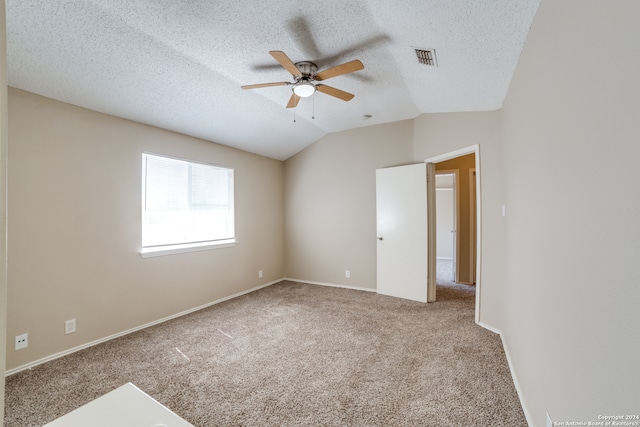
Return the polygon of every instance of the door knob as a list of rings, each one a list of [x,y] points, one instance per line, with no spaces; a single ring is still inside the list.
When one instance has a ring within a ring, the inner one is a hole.
[[[381,236],[377,237],[377,241],[378,240],[382,241],[383,239],[383,237],[379,237]]]

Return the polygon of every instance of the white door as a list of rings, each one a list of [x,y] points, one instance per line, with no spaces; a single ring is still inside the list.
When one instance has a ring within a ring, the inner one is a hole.
[[[431,245],[435,251],[435,231],[433,242],[429,243],[429,234],[427,186],[427,163],[379,169],[376,172],[377,241],[377,293],[423,302],[435,301],[435,268],[429,268],[428,250]],[[435,217],[431,226],[435,230]],[[429,280],[430,275],[433,279]]]

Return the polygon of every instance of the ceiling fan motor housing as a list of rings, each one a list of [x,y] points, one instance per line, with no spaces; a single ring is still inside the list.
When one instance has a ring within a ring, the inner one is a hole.
[[[298,69],[301,73],[301,75],[296,77],[296,81],[305,80],[314,80],[318,69],[317,65],[315,63],[307,61],[296,62],[295,64]]]

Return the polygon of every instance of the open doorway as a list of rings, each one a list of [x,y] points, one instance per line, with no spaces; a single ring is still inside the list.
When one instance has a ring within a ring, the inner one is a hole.
[[[440,173],[446,174],[457,170],[456,193],[456,216],[455,231],[454,236],[455,252],[451,259],[457,262],[451,264],[456,284],[475,285],[475,300],[476,304],[475,317],[476,324],[480,322],[481,298],[481,265],[479,261],[481,256],[481,211],[479,146],[474,146],[426,159],[426,163],[434,165],[436,175]],[[437,273],[437,245],[435,250],[429,253],[429,264],[436,267]],[[436,199],[436,217],[438,210],[438,204]],[[438,233],[433,235],[434,243]],[[442,230],[440,234],[445,234]]]
[[[473,216],[472,195],[471,182],[469,178],[471,170],[475,170],[475,153],[470,153],[439,162],[435,162],[436,186],[438,181],[438,175],[442,173],[446,176],[453,172],[455,175],[467,178],[455,180],[456,203],[454,205],[456,220],[455,228],[453,228],[454,242],[455,251],[453,259],[454,282],[471,285],[475,283],[473,268],[475,255],[475,239],[473,235],[476,226],[472,222]],[[436,201],[436,216],[440,209]],[[441,192],[436,191],[436,196]]]

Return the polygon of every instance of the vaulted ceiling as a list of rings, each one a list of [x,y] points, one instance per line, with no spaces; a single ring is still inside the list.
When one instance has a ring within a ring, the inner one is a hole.
[[[331,132],[411,118],[423,113],[497,110],[501,106],[540,0],[407,0],[399,3],[386,0],[321,1],[191,0],[6,0],[8,85],[96,111],[167,129],[282,160],[286,159]],[[294,81],[291,75],[268,52],[283,51],[293,62],[312,61],[322,70],[359,58],[365,69],[330,79],[325,83],[355,95],[349,102],[321,93],[302,99],[295,109],[285,107],[291,95],[290,85],[244,90],[239,86],[257,83]],[[436,65],[429,66],[419,63],[415,49],[435,50]]]

